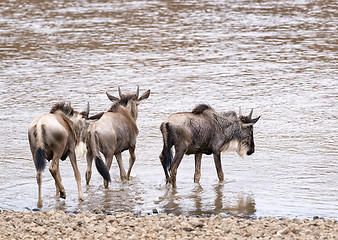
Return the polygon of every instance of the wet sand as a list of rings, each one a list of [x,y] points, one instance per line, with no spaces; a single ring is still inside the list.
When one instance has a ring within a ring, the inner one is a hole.
[[[227,217],[221,214],[210,217],[176,216],[169,214],[159,214],[139,216],[129,213],[110,215],[103,213],[105,212],[68,214],[62,211],[51,210],[47,212],[41,212],[0,210],[0,239],[255,239],[338,239],[338,224],[336,219],[288,219],[266,218],[257,220],[236,218],[237,217]]]

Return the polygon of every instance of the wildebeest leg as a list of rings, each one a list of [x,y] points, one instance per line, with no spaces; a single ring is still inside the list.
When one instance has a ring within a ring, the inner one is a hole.
[[[86,183],[88,186],[91,178],[92,172],[93,153],[92,155],[92,152],[89,150],[88,149],[86,156],[87,164],[87,168],[85,176],[86,178]]]
[[[165,166],[164,161],[163,152],[162,152],[159,157],[163,168],[164,170],[165,175],[166,179],[166,183],[169,184],[167,183],[171,183],[171,179],[170,179],[168,171],[166,167]]]
[[[60,173],[59,165],[59,161],[57,161],[57,175],[61,182],[62,182],[61,176]],[[56,196],[59,197],[60,195],[60,191],[59,187],[55,181],[56,192]]]
[[[69,156],[74,173],[77,184],[78,190],[78,198],[79,200],[83,200],[83,195],[81,185],[81,177],[77,164],[76,156],[74,151],[70,151],[69,154]]]
[[[175,155],[173,160],[173,164],[170,170],[170,173],[172,185],[173,188],[176,188],[176,180],[177,170],[180,164],[183,157],[185,151],[183,150],[176,150],[175,148]]]
[[[224,176],[221,163],[221,159],[220,154],[218,154],[214,153],[213,156],[214,156],[214,160],[217,172],[217,174],[220,182],[221,180],[221,183],[224,179]]]
[[[110,155],[109,153],[109,155],[105,154],[106,165],[108,170],[109,171],[111,167],[114,155]],[[105,188],[108,188],[109,182],[105,180],[104,179],[104,184]]]
[[[38,187],[38,199],[37,206],[38,208],[42,208],[42,204],[43,206],[42,202],[41,193],[42,177],[42,173],[39,171],[37,171],[37,175],[36,175]]]
[[[131,170],[134,164],[136,159],[135,152],[135,146],[134,146],[130,148],[129,151],[130,155],[129,162],[129,167],[127,175],[127,179],[130,180],[130,178]]]
[[[60,174],[58,174],[58,166],[59,160],[61,156],[60,155],[58,156],[54,155],[53,158],[53,159],[50,165],[49,170],[51,173],[55,181],[55,183],[58,187],[60,193],[60,197],[62,198],[66,198],[66,195],[65,190],[61,182]]]
[[[195,156],[195,167],[194,182],[197,183],[199,182],[201,175],[201,163],[202,153],[196,153]]]
[[[115,155],[119,166],[120,172],[120,177],[122,181],[126,180],[127,178],[127,176],[123,165],[121,153],[118,153]]]

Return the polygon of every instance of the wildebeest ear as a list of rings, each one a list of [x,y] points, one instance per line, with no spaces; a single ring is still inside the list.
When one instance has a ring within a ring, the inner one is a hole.
[[[110,95],[107,91],[106,94],[110,101],[111,99],[112,102],[116,102],[120,100],[120,99],[111,95]]]
[[[143,100],[148,98],[150,94],[150,90],[147,90],[146,92],[142,94],[142,95],[138,100],[139,102]]]

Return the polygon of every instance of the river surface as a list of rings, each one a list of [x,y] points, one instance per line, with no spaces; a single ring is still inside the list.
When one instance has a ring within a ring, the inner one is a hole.
[[[29,148],[27,133],[28,126],[35,116],[48,112],[53,104],[63,100],[71,101],[76,110],[83,110],[89,100],[92,114],[107,110],[111,104],[104,92],[118,95],[117,86],[124,92],[134,92],[139,84],[141,94],[150,88],[151,96],[139,105],[138,127],[140,131],[137,142],[136,162],[132,171],[132,180],[121,183],[116,160],[111,169],[112,182],[108,190],[104,188],[102,179],[94,167],[90,186],[85,186],[86,159],[78,158],[85,200],[79,203],[74,175],[68,159],[60,163],[62,179],[68,199],[56,199],[54,181],[47,168],[43,174],[43,210],[58,209],[69,211],[92,211],[100,206],[108,211],[117,212],[151,213],[155,209],[160,212],[188,215],[207,215],[221,213],[253,217],[338,217],[338,29],[338,6],[335,1],[268,1],[223,1],[217,0],[159,1],[126,1],[86,0],[76,1],[2,0],[0,6],[0,208],[18,210],[35,209],[37,201],[36,173]],[[176,191],[165,184],[164,174],[158,157],[162,148],[162,138],[158,127],[173,112],[190,111],[199,103],[209,103],[216,111],[241,110],[246,114],[254,107],[254,117],[263,115],[254,127],[256,153],[243,159],[234,153],[223,153],[221,158],[226,180],[219,184],[212,156],[203,156],[200,185],[193,183],[194,156],[185,156],[178,170]],[[129,155],[123,152],[124,164],[127,169]]]

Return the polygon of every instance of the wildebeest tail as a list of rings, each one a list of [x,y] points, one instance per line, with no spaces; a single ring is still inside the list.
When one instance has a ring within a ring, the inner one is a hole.
[[[110,174],[108,170],[101,157],[100,156],[96,156],[95,159],[95,164],[97,169],[100,174],[106,181],[110,182],[111,180]]]
[[[94,132],[93,132],[89,134],[89,138],[91,150],[95,159],[95,163],[97,170],[104,179],[109,182],[111,181],[111,179],[109,171],[107,167],[100,156],[100,154],[98,148],[99,139],[96,133]]]
[[[35,133],[37,145],[37,148],[35,154],[35,166],[37,171],[42,171],[45,169],[46,165],[46,154],[44,148],[44,143],[46,135],[46,130],[44,125],[42,124],[37,124],[37,125],[35,129]]]
[[[172,163],[173,159],[172,148],[172,141],[170,127],[168,122],[166,123],[162,123],[160,128],[162,133],[163,139],[163,144],[164,142],[162,154],[163,160],[163,167],[170,170]]]
[[[40,172],[44,170],[46,166],[46,158],[44,149],[43,149],[39,147],[36,151],[35,156],[35,166],[38,172],[39,170]]]

